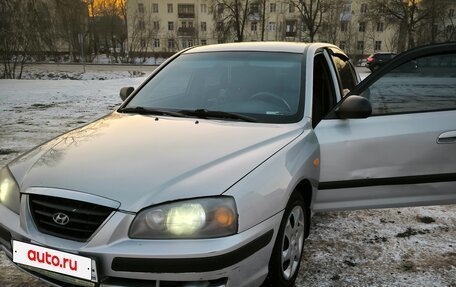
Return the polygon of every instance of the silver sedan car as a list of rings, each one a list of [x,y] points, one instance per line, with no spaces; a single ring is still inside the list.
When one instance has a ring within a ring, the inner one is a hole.
[[[29,273],[55,285],[99,286],[259,286],[264,283],[274,286],[293,286],[298,273],[305,239],[309,232],[311,214],[316,211],[456,203],[456,43],[417,48],[400,55],[361,83],[346,54],[332,44],[274,43],[243,43],[196,47],[181,51],[164,63],[137,89],[126,87],[119,92],[124,103],[116,111],[94,122],[53,139],[16,159],[0,170],[0,246],[17,266]]]

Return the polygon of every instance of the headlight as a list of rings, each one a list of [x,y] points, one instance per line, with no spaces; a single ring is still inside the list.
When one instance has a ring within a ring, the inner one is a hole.
[[[130,229],[129,236],[136,239],[169,239],[210,238],[221,237],[231,235],[236,233],[238,224],[236,207],[233,197],[224,197],[204,198],[200,198],[169,203],[148,208],[142,211],[137,215],[132,224]]]
[[[7,207],[11,210],[18,214],[19,214],[20,200],[20,195],[19,188],[15,180],[6,166],[0,170],[0,203]]]

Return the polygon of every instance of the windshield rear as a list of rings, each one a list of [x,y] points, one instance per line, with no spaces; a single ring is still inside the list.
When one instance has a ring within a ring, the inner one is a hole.
[[[302,55],[289,53],[255,52],[212,52],[206,53],[183,54],[170,63],[154,76],[135,96],[124,108],[134,108],[138,107],[174,111],[190,111],[199,110],[218,111],[248,116],[259,122],[274,123],[289,123],[299,121],[302,116],[303,108],[301,93]]]

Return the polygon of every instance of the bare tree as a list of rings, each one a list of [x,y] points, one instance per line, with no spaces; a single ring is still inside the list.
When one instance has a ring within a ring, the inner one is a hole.
[[[291,3],[298,9],[302,23],[306,26],[306,32],[308,35],[311,42],[314,42],[315,36],[318,32],[323,23],[324,13],[328,10],[328,5],[327,0],[290,0]]]
[[[157,39],[161,29],[164,27],[160,27],[161,21],[157,13],[153,13],[149,10],[145,9],[142,12],[137,9],[132,15],[129,19],[129,26],[130,28],[128,32],[129,38],[128,42],[129,46],[129,54],[127,60],[130,62],[138,57],[142,58],[142,61],[145,61],[150,52],[154,50],[154,39]]]
[[[127,40],[127,33],[126,18],[127,14],[126,9],[126,0],[98,0],[94,8],[94,13],[97,17],[97,33],[104,41],[104,46],[112,48],[112,53],[116,62],[118,61],[119,53],[122,58],[125,53],[124,48],[124,44]]]
[[[45,50],[54,49],[54,35],[51,34],[53,30],[49,16],[49,8],[46,3],[40,0],[4,0],[0,2],[0,59],[3,64],[3,69],[2,78],[21,78],[24,66],[28,60],[30,60],[32,55],[37,55]]]
[[[456,24],[453,18],[454,17],[449,17],[448,18],[448,14],[446,14],[447,17],[441,17],[441,19],[440,20],[443,28],[442,31],[443,41],[455,41],[456,39],[456,28],[455,24]]]
[[[218,32],[223,32],[234,31],[235,39],[233,39],[237,42],[242,42],[244,39],[245,26],[247,21],[247,18],[250,13],[250,0],[213,0],[213,10],[214,20],[218,23],[223,23],[223,25],[219,24],[217,28]]]
[[[259,3],[260,3],[261,15],[261,41],[264,41],[264,36],[266,29],[266,14],[267,0],[260,0]]]
[[[214,18],[215,26],[212,28],[213,36],[217,41],[219,43],[224,43],[232,40],[232,25],[223,17],[219,14],[216,15],[214,11]]]
[[[391,0],[387,1],[381,0],[375,0],[374,5],[379,13],[397,22],[399,31],[399,39],[398,48],[399,52],[412,48],[416,45],[415,34],[418,24],[430,16],[429,9],[426,9],[422,2],[424,0]]]
[[[383,40],[381,44],[382,48],[376,48],[376,41],[380,38],[380,34],[386,30],[392,25],[390,19],[382,13],[378,13],[378,7],[374,6],[363,14],[363,18],[361,19],[365,24],[365,31],[363,34],[367,44],[368,50],[378,51],[379,49],[384,50],[392,51],[392,45],[396,47],[395,43],[397,42],[394,31],[390,39]],[[391,41],[392,43],[387,43]]]
[[[122,48],[121,52],[125,57],[125,50],[124,48],[128,46],[127,44],[128,40],[128,36],[127,7],[127,0],[117,0],[119,12],[119,15],[121,19],[123,24],[119,33],[119,40],[122,44]]]
[[[420,44],[434,43],[444,41],[450,41],[455,40],[455,24],[452,13],[450,7],[452,6],[453,2],[448,0],[424,0],[422,4],[423,8],[427,10],[428,18],[424,21],[422,21],[417,29],[419,33],[417,33],[417,43]]]
[[[401,37],[399,30],[397,30],[393,32],[392,36],[386,44],[387,51],[397,51],[399,50],[398,47],[400,40],[400,35]]]
[[[360,52],[357,48],[357,25],[353,24],[353,19],[352,8],[351,3],[343,2],[341,3],[337,0],[331,0],[335,2],[329,2],[330,8],[326,14],[331,16],[324,19],[330,23],[335,20],[338,24],[337,25],[333,24],[334,27],[329,26],[331,27],[325,32],[333,34],[329,37],[330,41],[334,43],[336,39],[340,42],[336,44],[341,47],[344,51],[352,56],[357,57]]]
[[[326,13],[324,13],[323,24],[328,28],[320,33],[322,40],[331,43],[338,45],[337,41],[340,29],[341,15],[343,8],[344,3],[338,0],[327,0],[327,6]]]
[[[62,36],[68,44],[68,46],[72,59],[75,60],[80,57],[81,47],[79,40],[81,36],[84,37],[88,34],[88,5],[81,0],[54,0],[54,6],[56,11],[57,23],[62,32]]]
[[[25,16],[30,18],[29,20],[34,28],[36,37],[35,41],[37,41],[38,46],[35,45],[34,49],[38,52],[46,51],[48,53],[52,54],[56,54],[57,50],[58,43],[58,27],[54,15],[54,11],[52,6],[48,1],[42,0],[29,0],[31,4],[28,7],[29,14]]]

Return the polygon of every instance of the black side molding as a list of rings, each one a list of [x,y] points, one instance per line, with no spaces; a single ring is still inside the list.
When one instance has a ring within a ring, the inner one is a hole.
[[[117,257],[113,259],[112,266],[112,270],[117,271],[133,272],[156,273],[179,273],[202,272],[208,272],[223,269],[233,265],[247,258],[266,246],[271,242],[273,235],[273,229],[264,234],[245,245],[229,253],[221,255],[201,258],[186,258],[166,259],[144,258],[131,258]]]
[[[431,183],[446,182],[451,182],[456,181],[456,173],[448,173],[444,174],[423,175],[413,176],[396,177],[384,178],[377,178],[361,179],[341,181],[320,182],[319,187],[320,190],[331,189],[355,188],[359,187],[378,186],[398,185],[419,184]]]

